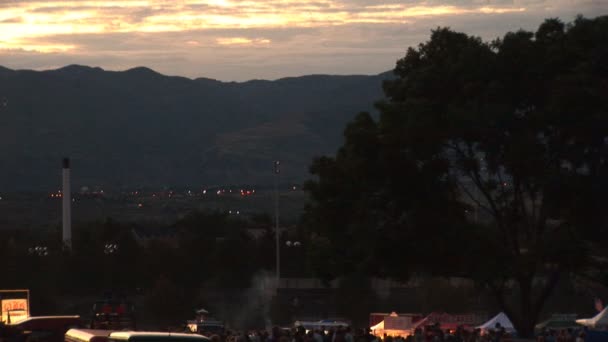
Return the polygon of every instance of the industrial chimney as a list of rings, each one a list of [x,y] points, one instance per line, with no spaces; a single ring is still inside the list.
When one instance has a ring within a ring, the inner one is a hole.
[[[63,158],[62,178],[63,183],[62,192],[62,212],[63,234],[63,240],[64,248],[70,251],[72,247],[71,232],[71,198],[70,175],[70,162],[69,158]]]

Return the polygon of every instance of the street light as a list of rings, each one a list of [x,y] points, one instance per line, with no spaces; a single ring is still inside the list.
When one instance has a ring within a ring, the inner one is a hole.
[[[48,247],[44,246],[34,246],[36,247],[32,247],[28,248],[28,254],[32,255],[41,256],[48,256]]]
[[[115,253],[118,249],[118,245],[114,243],[115,244],[109,243],[104,245],[104,254],[108,255],[111,254]]]

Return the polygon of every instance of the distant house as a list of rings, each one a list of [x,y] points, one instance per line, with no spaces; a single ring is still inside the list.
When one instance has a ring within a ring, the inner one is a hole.
[[[177,248],[179,243],[177,233],[174,228],[168,227],[137,227],[132,229],[132,233],[134,238],[139,245],[143,247],[148,247],[152,243],[161,243],[166,245],[172,248]]]

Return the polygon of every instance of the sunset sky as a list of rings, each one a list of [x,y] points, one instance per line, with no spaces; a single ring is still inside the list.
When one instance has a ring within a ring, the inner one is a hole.
[[[308,74],[373,74],[392,69],[396,60],[404,55],[406,48],[427,40],[431,29],[440,26],[449,26],[456,30],[490,39],[519,28],[534,30],[546,17],[558,17],[570,22],[578,14],[593,16],[608,14],[608,0],[304,0],[108,0],[104,1],[14,0],[0,0],[0,65],[17,69],[50,69],[72,64],[97,66],[110,70],[123,70],[138,66],[146,66],[165,74],[241,81],[257,78],[270,79]]]

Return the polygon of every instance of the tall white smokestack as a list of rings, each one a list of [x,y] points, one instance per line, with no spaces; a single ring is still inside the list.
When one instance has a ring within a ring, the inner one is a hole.
[[[63,242],[64,246],[67,250],[71,250],[72,246],[71,231],[71,197],[70,174],[70,162],[69,158],[64,158],[63,161],[62,178],[63,176],[62,201],[62,212],[63,234]]]

